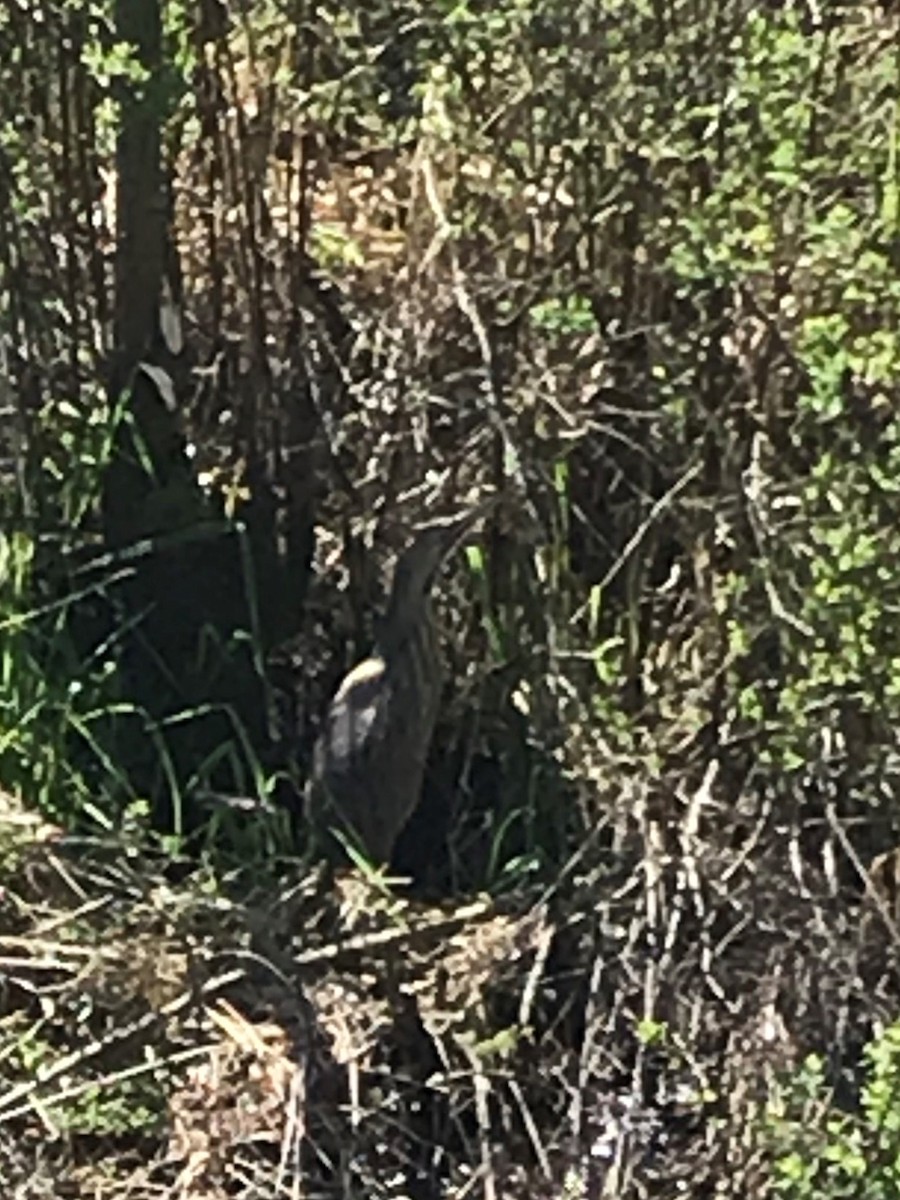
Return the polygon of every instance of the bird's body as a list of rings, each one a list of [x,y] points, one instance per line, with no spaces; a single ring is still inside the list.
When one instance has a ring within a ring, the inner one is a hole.
[[[348,672],[332,701],[315,752],[310,797],[314,823],[340,828],[373,862],[388,863],[397,838],[421,798],[426,761],[439,709],[442,673],[438,640],[430,608],[430,589],[441,563],[480,513],[480,509],[455,520],[432,525],[421,531],[397,562],[390,600],[373,654]]]

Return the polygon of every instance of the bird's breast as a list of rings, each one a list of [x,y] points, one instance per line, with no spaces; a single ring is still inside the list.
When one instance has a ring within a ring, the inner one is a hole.
[[[329,759],[341,763],[347,763],[359,754],[368,742],[385,703],[386,683],[386,662],[379,656],[373,656],[356,665],[344,679],[333,699],[330,711],[327,745]]]

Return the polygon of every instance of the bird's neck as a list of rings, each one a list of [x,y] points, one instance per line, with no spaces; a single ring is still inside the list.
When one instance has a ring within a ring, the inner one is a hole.
[[[386,658],[403,650],[411,641],[425,637],[431,638],[433,634],[433,621],[429,597],[418,596],[413,601],[408,597],[399,598],[393,596],[378,631],[376,646],[379,652]]]

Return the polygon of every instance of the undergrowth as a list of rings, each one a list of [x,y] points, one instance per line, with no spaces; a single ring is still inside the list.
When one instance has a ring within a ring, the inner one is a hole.
[[[622,3],[330,5],[280,0],[245,6],[45,0],[0,11],[0,885],[0,1177],[11,1195],[210,1196],[889,1196],[895,1188],[898,819],[896,558],[898,321],[897,18],[885,5]],[[421,802],[387,867],[325,868],[309,835],[303,793],[324,708],[346,671],[370,649],[391,563],[419,523],[489,493],[501,498],[479,541],[448,563],[434,596],[447,681]]]

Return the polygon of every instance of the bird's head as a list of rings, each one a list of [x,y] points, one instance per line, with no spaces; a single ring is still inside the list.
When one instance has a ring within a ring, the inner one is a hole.
[[[386,622],[388,627],[400,628],[417,619],[426,601],[442,563],[473,529],[495,502],[492,498],[461,514],[431,522],[418,528],[412,541],[399,557],[395,568]]]

